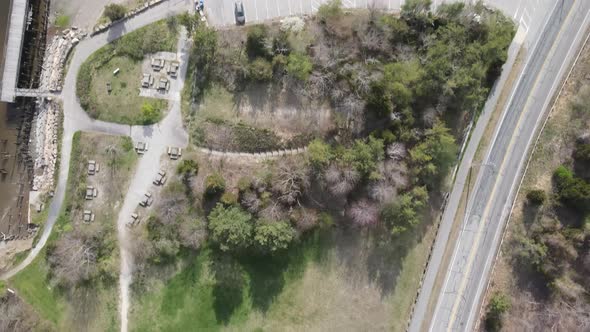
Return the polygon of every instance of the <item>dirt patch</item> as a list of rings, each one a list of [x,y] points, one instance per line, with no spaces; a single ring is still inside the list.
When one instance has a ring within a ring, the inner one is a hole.
[[[25,240],[18,240],[6,242],[0,242],[0,272],[8,270],[8,268],[14,265],[17,254],[31,249],[33,242],[33,237]]]
[[[129,8],[134,8],[140,4],[146,2],[143,0],[55,0],[51,2],[51,18],[50,22],[55,22],[57,17],[64,15],[69,17],[69,24],[72,26],[76,26],[88,30],[94,26],[101,16],[105,6],[112,3],[122,4]]]

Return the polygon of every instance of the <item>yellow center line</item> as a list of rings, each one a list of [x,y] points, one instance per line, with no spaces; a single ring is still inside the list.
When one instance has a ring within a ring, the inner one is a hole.
[[[498,180],[494,182],[493,189],[481,219],[479,220],[480,224],[478,228],[476,238],[469,255],[466,272],[463,276],[461,284],[450,315],[449,323],[447,326],[447,331],[451,331],[457,317],[457,311],[467,285],[468,277],[471,272],[479,243],[481,240],[483,226],[485,225],[487,216],[491,207],[491,204],[495,197],[499,182]],[[548,54],[541,67],[541,71],[549,60],[554,52],[561,35],[572,12],[577,0],[574,0],[562,25]],[[518,130],[523,117],[528,107],[533,92],[536,88],[541,77],[542,72],[540,71],[535,80],[525,103],[523,110],[519,116],[515,130]],[[517,135],[514,135],[511,140],[500,165],[498,174],[501,174],[501,172],[504,168],[507,157],[515,143]]]

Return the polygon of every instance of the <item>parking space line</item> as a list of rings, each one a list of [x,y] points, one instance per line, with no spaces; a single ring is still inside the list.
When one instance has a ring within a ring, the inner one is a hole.
[[[292,15],[291,6],[291,4],[289,0],[287,0],[287,2],[289,10],[289,15]]]
[[[524,9],[523,14],[524,17],[526,14],[526,20],[527,22],[531,22],[531,18],[527,10],[528,9]]]
[[[257,4],[257,0],[253,0],[254,2],[255,14],[256,18],[255,21],[259,21],[258,11]]]
[[[275,2],[277,9],[277,17],[280,17],[281,15],[280,11],[279,4],[278,4],[280,0],[275,0]]]
[[[268,0],[265,0],[266,14],[267,19],[269,17],[270,17],[269,9],[268,4]]]
[[[522,16],[519,21],[519,23],[523,25],[526,31],[527,33],[529,29],[528,26]]]

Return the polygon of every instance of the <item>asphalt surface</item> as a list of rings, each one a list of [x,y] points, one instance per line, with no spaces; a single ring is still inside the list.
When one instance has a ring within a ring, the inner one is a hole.
[[[488,283],[489,273],[499,246],[502,232],[511,209],[517,183],[535,132],[548,108],[549,103],[583,39],[588,25],[588,14],[590,10],[590,2],[583,0],[564,0],[554,2],[555,9],[549,12],[543,22],[524,69],[512,93],[510,101],[494,134],[493,142],[479,171],[473,193],[469,199],[467,209],[457,243],[454,244],[453,256],[447,270],[443,286],[439,293],[434,314],[428,325],[429,331],[471,331],[477,322],[482,295]],[[425,319],[418,316],[423,313],[416,311],[410,330],[417,331],[419,326],[416,322]],[[458,182],[461,192],[464,187]]]
[[[255,23],[259,23],[263,21],[284,17],[300,15],[309,15],[316,12],[321,5],[330,0],[242,0],[246,20],[246,24]],[[210,23],[216,26],[223,26],[235,24],[234,0],[217,0],[213,1],[205,1],[205,11]],[[348,8],[367,8],[371,6],[387,10],[398,10],[404,2],[404,0],[342,0],[343,7]]]

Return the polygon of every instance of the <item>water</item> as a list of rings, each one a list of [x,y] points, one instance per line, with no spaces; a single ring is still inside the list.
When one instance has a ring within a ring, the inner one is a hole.
[[[18,129],[20,122],[19,112],[12,104],[0,103],[0,242],[3,238],[3,234],[7,235],[22,236],[26,235],[28,218],[28,204],[29,182],[25,165],[20,160],[17,155],[17,145]],[[3,66],[5,40],[7,32],[10,5],[10,1],[4,0],[0,0],[0,60]],[[1,82],[2,71],[0,69],[0,80]]]

